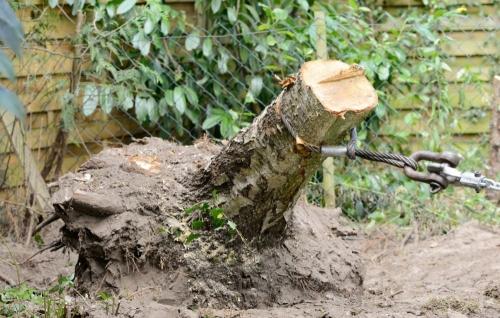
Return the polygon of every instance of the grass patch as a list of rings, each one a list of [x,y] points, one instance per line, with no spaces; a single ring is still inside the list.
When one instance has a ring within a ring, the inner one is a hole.
[[[73,288],[73,281],[71,276],[60,276],[56,284],[45,290],[40,290],[29,286],[25,283],[15,286],[6,288],[0,291],[0,316],[12,317],[12,316],[35,317],[67,317],[69,311],[71,310],[71,316],[74,317],[78,315],[70,307],[68,302],[67,293],[69,289]]]

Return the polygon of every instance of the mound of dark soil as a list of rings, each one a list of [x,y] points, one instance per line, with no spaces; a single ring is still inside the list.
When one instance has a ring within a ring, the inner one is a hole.
[[[338,212],[299,205],[287,217],[287,236],[272,242],[248,242],[225,227],[215,230],[194,231],[191,225],[192,217],[184,211],[197,202],[196,194],[186,185],[185,178],[207,163],[219,147],[207,142],[187,147],[152,138],[123,148],[105,150],[82,166],[77,173],[68,175],[60,180],[60,189],[54,196],[54,206],[65,223],[62,230],[64,243],[80,254],[75,273],[77,287],[84,292],[94,292],[105,289],[121,295],[135,294],[145,290],[155,290],[151,295],[160,303],[166,305],[183,305],[190,308],[200,307],[241,309],[290,304],[322,298],[326,295],[358,298],[362,292],[363,273],[359,253],[344,241],[351,238],[352,230],[343,228],[338,222]],[[195,233],[201,237],[188,243],[190,235]]]

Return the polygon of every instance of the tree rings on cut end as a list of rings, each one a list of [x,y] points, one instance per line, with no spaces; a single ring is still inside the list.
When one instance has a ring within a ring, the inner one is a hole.
[[[302,78],[305,84],[312,89],[315,96],[327,111],[343,118],[345,113],[350,112],[360,113],[369,111],[377,105],[378,99],[376,92],[372,85],[364,75],[363,69],[356,64],[350,65],[340,61],[334,60],[318,60],[307,62],[302,66],[301,71]]]

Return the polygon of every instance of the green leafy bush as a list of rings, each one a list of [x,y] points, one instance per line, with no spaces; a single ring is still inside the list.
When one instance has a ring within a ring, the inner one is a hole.
[[[450,70],[441,46],[446,39],[437,26],[463,13],[462,8],[447,7],[442,1],[426,1],[424,10],[406,10],[396,18],[372,2],[350,1],[346,4],[328,4],[318,1],[264,0],[259,2],[235,0],[196,0],[196,7],[201,16],[195,26],[180,12],[159,0],[150,0],[140,5],[133,0],[84,3],[80,0],[73,2],[74,12],[83,9],[89,12],[92,22],[85,24],[80,40],[92,62],[85,74],[83,113],[90,116],[98,106],[107,114],[116,109],[133,113],[142,124],[152,126],[163,135],[189,142],[207,132],[215,137],[230,138],[249,123],[281,90],[274,77],[283,78],[296,71],[301,63],[315,58],[316,34],[314,11],[321,10],[326,13],[326,35],[330,57],[363,66],[366,74],[379,94],[379,105],[359,129],[358,139],[363,146],[385,151],[411,152],[410,145],[418,139],[424,149],[441,151],[450,135],[447,128],[457,121],[451,109],[445,73]],[[339,201],[345,213],[357,219],[369,218],[374,221],[397,220],[389,215],[404,210],[415,210],[415,214],[399,212],[397,223],[406,224],[421,210],[418,201],[424,210],[432,203],[426,186],[409,182],[399,173],[372,166],[349,163],[349,169],[340,167],[337,171],[340,179]],[[419,132],[413,137],[409,131],[390,124],[391,116],[399,111],[392,106],[395,96],[403,95],[419,102],[420,108],[407,112],[403,119],[404,126],[412,126],[424,120],[432,129]],[[469,113],[471,118],[479,118],[484,112],[474,110]],[[383,127],[385,132],[383,138],[377,134]],[[381,193],[397,193],[386,198]],[[403,199],[394,204],[396,196]],[[471,166],[470,159],[464,166]]]

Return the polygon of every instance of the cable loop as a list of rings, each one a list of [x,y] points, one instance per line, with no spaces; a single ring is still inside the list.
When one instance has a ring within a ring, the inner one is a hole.
[[[360,149],[356,149],[357,139],[357,132],[356,128],[351,128],[350,133],[350,140],[346,147],[347,149],[346,154],[349,159],[355,160],[357,156],[366,160],[385,163],[400,168],[408,167],[414,170],[418,170],[418,162],[401,154],[385,153]],[[320,153],[321,151],[321,147],[306,142],[297,135],[284,115],[281,111],[278,111],[282,121],[288,132],[297,140],[301,140],[302,144],[309,152]]]

